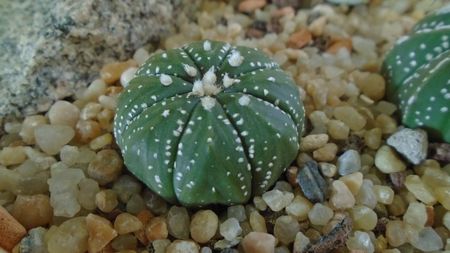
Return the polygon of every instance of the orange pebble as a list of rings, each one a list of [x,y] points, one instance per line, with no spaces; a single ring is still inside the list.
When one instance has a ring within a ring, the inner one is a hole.
[[[288,42],[288,46],[292,48],[296,48],[299,49],[304,47],[309,44],[312,40],[312,35],[310,31],[305,28],[303,28],[292,34],[291,35],[289,38]]]
[[[352,49],[352,43],[351,39],[347,38],[341,38],[343,39],[339,39],[333,42],[330,47],[327,48],[326,52],[331,54],[335,54],[342,48],[346,48],[350,53]]]
[[[13,216],[9,214],[7,210],[0,206],[0,248],[10,251],[15,247],[26,234],[26,230]]]
[[[136,61],[132,60],[127,60],[129,61],[121,62],[115,62],[107,64],[103,66],[100,72],[101,79],[107,84],[112,84],[120,79],[121,74],[126,70],[131,67],[136,67],[137,65]]]

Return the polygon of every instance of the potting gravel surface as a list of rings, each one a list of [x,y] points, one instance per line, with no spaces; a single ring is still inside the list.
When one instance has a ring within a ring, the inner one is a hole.
[[[449,145],[430,141],[423,131],[404,128],[398,121],[397,106],[384,100],[386,82],[378,72],[385,52],[420,19],[429,11],[444,5],[443,1],[372,0],[370,4],[353,7],[324,5],[316,5],[309,9],[295,9],[285,1],[247,0],[241,3],[214,1],[204,3],[195,23],[177,16],[180,30],[160,43],[155,51],[150,47],[138,49],[131,60],[124,62],[113,62],[104,66],[97,79],[73,98],[55,102],[45,115],[28,116],[21,120],[3,122],[4,132],[0,140],[0,206],[0,247],[22,253],[145,252],[197,252],[294,253],[309,252],[441,252],[450,249],[450,168]],[[227,41],[233,44],[260,48],[273,57],[295,80],[305,106],[308,123],[298,157],[272,189],[243,205],[210,207],[191,209],[166,203],[127,172],[112,133],[112,124],[118,96],[142,63],[154,52],[180,46],[187,42],[203,39]]]

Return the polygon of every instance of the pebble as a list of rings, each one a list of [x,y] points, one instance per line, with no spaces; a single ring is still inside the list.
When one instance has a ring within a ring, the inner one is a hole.
[[[352,193],[346,185],[345,183],[339,180],[334,180],[331,186],[331,192],[330,203],[334,208],[335,209],[347,209],[352,208],[355,204],[355,199]]]
[[[318,164],[322,175],[327,176],[325,177],[331,178],[335,176],[337,172],[337,166],[331,163],[322,162]]]
[[[108,213],[114,210],[118,204],[117,195],[113,190],[108,189],[98,192],[95,196],[95,202],[97,207],[103,212]]]
[[[293,192],[293,187],[290,185],[291,184],[285,181],[281,180],[279,181],[277,181],[274,186],[273,189],[275,189],[285,192]]]
[[[428,219],[428,217],[426,207],[423,203],[417,202],[411,202],[413,203],[409,203],[408,209],[407,209],[405,215],[404,213],[403,220],[404,222],[417,227],[420,229],[424,228],[425,225]]]
[[[22,146],[17,146],[15,147],[4,147],[0,152],[0,164],[4,165],[5,166],[17,165],[23,163],[27,158],[24,147]]]
[[[198,253],[200,248],[196,243],[192,241],[182,240],[176,240],[173,242],[167,247],[166,252],[167,253]]]
[[[363,179],[363,182],[359,191],[356,197],[356,203],[361,204],[373,209],[377,204],[377,198],[373,190],[373,185],[372,181],[367,179]]]
[[[302,221],[306,220],[308,218],[308,214],[311,209],[313,205],[309,200],[304,197],[300,195],[296,195],[292,202],[286,207],[286,213],[297,218],[297,220]]]
[[[257,211],[254,211],[250,213],[250,215],[249,220],[252,231],[258,232],[267,233],[267,229],[266,222],[263,216]]]
[[[254,11],[263,7],[267,4],[266,0],[245,0],[241,2],[240,2],[238,6],[238,11],[240,12],[244,12],[249,13]]]
[[[2,248],[9,251],[13,249],[16,244],[26,235],[27,231],[13,216],[9,214],[7,210],[0,205],[0,249]]]
[[[406,166],[403,162],[397,155],[393,149],[386,145],[383,145],[382,147],[378,149],[376,154],[375,157],[375,164],[378,169],[382,172],[386,174],[394,173],[404,171],[406,170]]]
[[[308,161],[303,168],[298,171],[297,181],[306,198],[314,203],[318,202],[322,202],[326,199],[328,192],[328,185],[320,173],[318,167],[317,163],[314,161]]]
[[[36,142],[40,149],[49,155],[53,155],[58,154],[62,147],[71,141],[75,134],[74,128],[64,125],[53,125],[43,124],[36,127],[34,133]]]
[[[85,177],[83,171],[80,169],[75,169],[59,168],[55,166],[52,166],[51,171],[51,178],[47,181],[49,186],[50,196],[50,203],[53,208],[53,212],[54,216],[70,217],[74,216],[80,211],[81,207],[77,199],[79,194],[78,183]]]
[[[100,104],[96,102],[88,102],[81,110],[80,114],[80,118],[83,120],[93,120],[97,119],[98,114],[101,112],[102,108],[101,104]]]
[[[105,133],[105,134],[98,136],[93,139],[89,142],[89,148],[93,150],[98,150],[103,148],[106,146],[111,144],[113,140],[113,138],[112,134],[109,133]]]
[[[119,234],[115,231],[110,221],[100,216],[92,214],[86,215],[86,225],[89,236],[88,241],[88,248],[89,252],[99,252]]]
[[[312,36],[311,32],[307,29],[306,28],[302,28],[297,31],[293,33],[290,35],[287,43],[288,47],[298,49],[302,48],[308,45],[312,40]]]
[[[247,220],[246,211],[244,206],[242,205],[235,205],[227,208],[227,217],[230,218],[235,218],[240,222]]]
[[[394,197],[394,192],[391,187],[383,185],[374,185],[373,190],[377,199],[378,202],[383,204],[385,205],[391,205]]]
[[[171,243],[171,241],[167,239],[162,239],[160,240],[155,240],[152,242],[152,246],[155,252],[153,253],[165,253],[167,248]]]
[[[374,150],[377,150],[380,146],[382,143],[382,132],[380,128],[372,128],[364,133],[364,141],[366,146]]]
[[[380,74],[376,73],[363,73],[360,75],[354,75],[356,84],[364,95],[365,95],[374,101],[378,101],[382,99],[384,97],[385,93],[386,84],[384,79]]]
[[[273,253],[275,252],[275,248],[276,242],[275,238],[273,235],[261,232],[250,232],[250,233],[246,235],[243,239],[241,243],[243,249],[245,253]]]
[[[360,189],[363,182],[363,174],[360,172],[356,172],[351,174],[350,174],[340,177],[339,180],[345,183],[345,184],[355,197],[357,195]]]
[[[202,247],[200,251],[200,253],[213,253],[213,252],[210,247]]]
[[[419,200],[424,203],[428,205],[432,205],[436,203],[437,200],[429,186],[423,183],[419,176],[415,175],[409,175],[406,177],[405,184],[406,188]]]
[[[308,214],[309,222],[310,220],[311,224],[316,225],[323,226],[327,224],[333,216],[333,210],[327,206],[326,206],[321,203],[316,203],[312,208]]]
[[[178,239],[189,239],[189,234],[190,218],[187,209],[184,207],[172,206],[167,214],[167,221],[169,234],[174,237]]]
[[[147,189],[145,189],[142,194],[145,202],[146,207],[149,208],[152,213],[159,215],[159,214],[163,214],[167,212],[167,203],[160,197],[158,195]]]
[[[383,114],[378,115],[375,120],[375,126],[381,129],[382,133],[385,134],[391,134],[397,131],[397,124],[396,120],[392,117],[386,114],[382,113]]]
[[[48,112],[48,116],[49,120],[52,125],[65,125],[74,128],[76,124],[78,121],[80,114],[80,110],[78,107],[68,101],[60,100],[54,103],[50,108]]]
[[[353,250],[357,250],[361,251],[365,253],[373,253],[375,250],[370,237],[368,233],[366,232],[359,231],[355,231],[353,236],[349,238],[348,239],[346,243],[348,249]]]
[[[88,231],[86,219],[85,217],[77,217],[71,219],[64,222],[58,227],[52,226],[47,233],[45,237],[47,242],[48,253],[85,253],[88,249]]]
[[[338,146],[334,143],[327,143],[322,147],[318,149],[313,152],[313,156],[316,161],[323,162],[330,162],[334,160],[336,156],[336,154],[338,150]]]
[[[166,239],[168,236],[168,231],[166,219],[163,217],[153,217],[155,218],[151,218],[145,228],[145,233],[148,240],[151,241],[159,239]]]
[[[359,113],[355,108],[347,105],[343,105],[345,106],[338,106],[334,108],[334,110],[333,114],[335,118],[345,123],[350,129],[354,131],[358,131],[362,129],[366,126],[367,121],[364,116]]]
[[[389,220],[387,224],[386,225],[386,237],[388,241],[391,246],[396,247],[400,246],[407,242],[407,237],[404,224],[403,221],[397,220]]]
[[[312,135],[308,135],[302,138],[302,141],[300,145],[300,150],[303,151],[310,151],[315,150],[319,148],[324,146],[328,141],[329,140],[329,136],[326,134],[310,134]]]
[[[120,251],[133,250],[133,251],[137,249],[137,244],[138,244],[137,240],[135,236],[131,234],[126,234],[124,235],[120,235],[115,238],[110,244],[112,248],[116,252]]]
[[[29,252],[32,253],[47,253],[47,246],[45,240],[45,235],[47,231],[45,228],[41,227],[37,227],[32,229],[28,231],[28,235],[21,240],[20,244],[15,247],[19,247],[21,253]]]
[[[36,127],[40,125],[48,124],[48,120],[45,116],[41,115],[31,115],[33,116],[29,116],[25,117],[24,121],[23,121],[21,130],[19,133],[19,135],[25,143],[30,145],[35,144],[35,139],[34,132]]]
[[[387,144],[391,146],[395,149],[412,163],[417,165],[421,163],[426,158],[428,150],[428,140],[427,133],[423,130],[419,129],[415,129],[403,128],[390,136],[387,140]]]
[[[308,30],[316,37],[318,37],[322,35],[324,31],[327,21],[328,20],[326,16],[322,16],[320,17],[319,17],[313,21],[311,23],[308,27]]]
[[[341,38],[336,40],[326,49],[326,51],[327,53],[332,54],[337,54],[341,51],[339,50],[345,49],[349,52],[351,52],[352,48],[352,43],[351,39],[345,38]]]
[[[37,227],[41,226],[45,226],[51,222],[53,215],[53,210],[50,204],[50,198],[46,195],[40,194],[35,195],[18,195],[15,201],[11,211],[11,215],[15,218],[28,230]]]
[[[277,218],[275,222],[274,229],[274,236],[283,244],[288,245],[294,241],[295,239],[296,234],[300,231],[300,225],[297,220],[293,217],[288,215],[284,215]]]
[[[444,247],[443,242],[440,236],[439,235],[433,228],[429,227],[426,227],[421,230],[420,231],[418,235],[415,239],[410,241],[411,245],[415,247],[415,248],[424,252],[428,252],[441,250]]]
[[[220,229],[220,233],[226,240],[231,241],[235,239],[237,237],[242,233],[242,229],[240,225],[238,220],[235,218],[229,218],[223,222],[220,226],[219,231]]]
[[[447,211],[443,216],[442,221],[443,225],[449,230],[450,230],[450,211]]]
[[[61,148],[59,156],[60,156],[61,161],[67,165],[67,166],[71,166],[77,163],[77,162],[79,155],[79,150],[77,146],[74,146],[66,145]]]
[[[104,185],[108,183],[112,182],[117,179],[120,174],[122,170],[123,165],[123,161],[120,155],[115,150],[111,149],[105,149],[98,152],[95,157],[89,164],[88,168],[87,173],[89,177],[95,179],[100,185]]]
[[[97,101],[98,97],[106,93],[106,82],[101,79],[96,79],[91,83],[83,93],[81,98],[85,101]]]
[[[343,122],[339,120],[333,120],[335,119],[331,120],[330,120],[327,125],[327,129],[328,133],[331,137],[332,138],[336,140],[346,140],[348,137],[350,132],[350,128]]]
[[[126,204],[126,211],[130,213],[135,215],[139,213],[141,211],[146,208],[145,206],[145,202],[141,195],[138,193],[136,193],[132,195]]]
[[[283,192],[279,190],[273,190],[265,192],[262,196],[264,202],[268,205],[271,210],[276,212],[280,211],[286,207],[293,200],[294,196],[294,194],[290,192]]]
[[[370,208],[366,206],[362,205],[358,205],[354,207],[351,210],[350,214],[353,221],[353,229],[358,230],[370,231],[374,229],[376,227],[378,219],[377,214]]]
[[[84,209],[92,211],[93,210],[97,207],[95,200],[96,200],[95,196],[100,190],[100,188],[98,184],[95,180],[88,178],[82,178],[78,185],[79,189],[78,198],[79,205],[80,204]]]
[[[100,135],[102,131],[100,124],[96,121],[90,120],[79,120],[77,124],[75,129],[76,131],[76,140],[80,141],[82,143],[88,143]]]
[[[142,189],[142,185],[138,182],[136,178],[125,174],[126,175],[121,175],[118,179],[114,181],[112,188],[117,194],[121,202],[126,203],[129,201],[132,195],[140,193]]]
[[[339,175],[344,176],[342,175],[346,175],[359,171],[361,168],[361,160],[359,152],[355,150],[350,149],[346,151],[341,155],[340,155],[337,161],[337,166]]]
[[[114,228],[117,232],[119,235],[135,232],[143,228],[143,223],[135,216],[131,214],[127,213],[120,213],[116,218],[114,222]]]
[[[261,211],[265,211],[267,209],[267,205],[265,201],[264,201],[262,197],[258,196],[255,196],[253,199],[253,203],[257,209]]]
[[[192,239],[199,243],[205,243],[209,241],[216,233],[218,228],[218,221],[219,223],[218,217],[213,211],[209,210],[200,210],[192,216],[192,219],[190,225],[190,231]]]
[[[136,67],[137,63],[133,60],[127,60],[129,61],[119,62],[115,62],[107,64],[104,65],[100,71],[100,75],[102,80],[107,84],[112,84],[120,79],[120,77],[123,72],[131,67]]]
[[[296,235],[293,246],[293,253],[299,253],[304,252],[304,251],[310,243],[310,239],[306,236],[300,231],[296,234]]]

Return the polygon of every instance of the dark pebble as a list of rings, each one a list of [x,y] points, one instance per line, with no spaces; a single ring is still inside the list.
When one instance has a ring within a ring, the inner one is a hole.
[[[444,164],[450,163],[450,144],[444,143],[431,143],[429,146],[429,151],[431,158],[432,158]]]
[[[299,170],[297,177],[297,181],[306,198],[314,203],[320,202],[324,202],[328,195],[328,185],[321,174],[319,170],[318,165],[315,161],[307,161],[304,166],[304,167]]]

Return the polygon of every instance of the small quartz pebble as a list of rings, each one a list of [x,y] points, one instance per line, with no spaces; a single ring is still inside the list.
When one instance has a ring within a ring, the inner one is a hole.
[[[436,203],[436,198],[433,194],[433,192],[430,187],[423,183],[419,176],[415,175],[410,175],[406,177],[405,184],[406,188],[419,200],[428,205],[432,205]]]
[[[168,228],[169,234],[178,239],[189,239],[189,232],[190,218],[187,209],[184,207],[172,206],[167,214],[167,218]]]
[[[110,149],[105,149],[98,152],[95,158],[89,164],[87,172],[89,176],[99,182],[100,185],[104,185],[113,181],[119,176],[122,169],[123,163],[122,159],[118,153],[114,150]]]
[[[323,146],[328,142],[329,138],[330,137],[326,134],[311,134],[313,135],[308,135],[302,138],[302,141],[300,145],[300,150],[303,151],[310,151],[315,150]]]
[[[227,208],[227,217],[230,218],[235,218],[240,222],[242,222],[246,220],[247,219],[246,214],[245,207],[242,205],[234,205],[236,206],[231,206]]]
[[[299,49],[304,47],[308,45],[312,40],[312,36],[311,32],[307,29],[305,28],[301,28],[301,29],[291,34],[288,40],[288,45],[289,47]]]
[[[439,235],[433,228],[429,227],[426,227],[421,230],[420,231],[417,237],[410,241],[411,245],[415,247],[415,248],[424,252],[428,252],[441,250],[444,246],[441,238]]]
[[[403,220],[411,225],[416,226],[421,229],[424,228],[428,218],[426,207],[423,203],[417,202],[411,202],[413,203],[409,203],[408,210],[407,208],[406,212],[403,217]]]
[[[274,236],[270,234],[259,232],[250,232],[250,233],[246,235],[243,239],[241,243],[242,247],[243,248],[245,253],[274,253],[275,251],[275,247],[276,241]]]
[[[386,238],[387,238],[390,245],[394,247],[397,247],[407,242],[407,235],[405,229],[405,225],[403,221],[397,220],[389,220],[387,224],[386,225]]]
[[[192,239],[199,243],[206,243],[215,235],[218,228],[218,217],[213,211],[209,210],[201,210],[194,214],[191,221],[190,226],[190,231]]]
[[[370,208],[366,206],[362,205],[358,205],[354,207],[351,210],[350,214],[353,221],[354,230],[355,229],[369,231],[373,230],[376,227],[378,219],[377,214]]]
[[[246,0],[239,3],[238,10],[241,12],[251,12],[263,7],[266,5],[266,0]]]
[[[330,120],[327,125],[328,133],[331,137],[332,138],[336,140],[346,140],[348,137],[350,130],[350,129],[346,124],[339,120]]]
[[[363,182],[363,174],[360,172],[354,172],[356,173],[349,174],[341,177],[339,180],[345,183],[348,188],[352,193],[355,197],[357,195]]]
[[[145,233],[148,240],[151,241],[159,239],[166,239],[168,236],[168,231],[166,219],[163,217],[155,217],[151,219],[150,219],[149,223],[146,225],[145,229]]]
[[[182,240],[176,240],[173,242],[167,247],[166,252],[167,253],[198,253],[200,248],[196,243],[192,241]]]
[[[306,249],[310,242],[310,239],[301,232],[298,232],[296,235],[293,246],[293,252],[295,253],[299,253],[304,252],[305,248]]]
[[[313,202],[313,203],[325,201],[328,193],[328,187],[327,183],[322,176],[319,171],[317,163],[313,161],[308,161],[303,168],[299,170],[297,178],[298,183],[306,198]]]
[[[46,153],[52,155],[59,153],[60,149],[70,141],[74,137],[75,133],[72,127],[64,125],[50,125],[44,124],[36,127],[34,133],[36,142],[39,147]]]
[[[24,147],[20,146],[16,146],[18,147],[7,147],[3,148],[0,152],[0,164],[4,165],[5,166],[15,165],[23,163],[27,158]]]
[[[326,176],[326,177],[330,178],[335,176],[337,172],[337,166],[331,163],[322,162],[318,164],[322,175]]]
[[[85,253],[88,249],[88,237],[89,237],[86,219],[85,217],[76,217],[63,222],[62,224],[57,227],[51,227],[46,236],[46,240],[48,249],[48,253]]]
[[[428,140],[427,135],[425,131],[420,129],[414,129],[404,128],[391,135],[387,140],[387,144],[391,146],[395,149],[412,163],[417,165],[421,163],[426,157],[428,149]]]
[[[350,149],[345,152],[340,156],[339,157],[337,161],[337,165],[338,171],[340,175],[346,175],[359,171],[361,168],[361,160],[359,152],[355,150]]]
[[[250,215],[249,220],[252,231],[258,232],[267,233],[266,221],[265,220],[263,216],[257,211],[254,211],[250,213]]]
[[[122,213],[117,216],[114,222],[114,228],[118,233],[119,234],[125,234],[135,232],[143,228],[143,225],[141,221],[135,216],[128,213]]]
[[[297,218],[299,221],[303,221],[307,219],[308,218],[308,214],[311,209],[313,205],[309,200],[304,197],[300,195],[297,195],[293,200],[286,208],[286,213]]]
[[[160,240],[155,240],[152,242],[152,246],[155,252],[156,253],[165,253],[167,248],[171,243],[171,241],[167,239],[162,239]]]
[[[373,188],[374,192],[378,202],[383,204],[388,205],[392,203],[394,196],[394,191],[389,186],[379,185],[375,185]]]
[[[105,246],[115,238],[119,234],[114,230],[110,221],[100,216],[92,214],[89,214],[86,218],[86,225],[88,232],[89,236],[88,241],[88,248],[89,252],[98,252],[102,250]]]
[[[308,214],[308,217],[311,223],[311,224],[323,226],[327,224],[329,220],[333,217],[333,210],[330,208],[320,203],[316,203],[312,208]]]
[[[45,240],[45,236],[47,232],[46,228],[41,227],[37,227],[39,228],[34,228],[28,231],[28,235],[21,240],[20,244],[15,247],[20,247],[20,252],[42,253],[47,253],[47,246]],[[0,247],[0,252],[2,252]]]
[[[358,250],[367,253],[373,253],[375,249],[370,237],[368,233],[360,231],[356,231],[353,237],[348,238],[346,244],[348,248],[349,249],[353,251],[354,250]]]
[[[335,118],[345,123],[351,130],[356,131],[360,130],[364,128],[367,122],[366,118],[362,115],[354,108],[350,106],[345,105],[343,106],[339,106],[334,108],[334,113]]]
[[[364,205],[370,208],[375,208],[375,207],[377,203],[377,198],[373,189],[373,182],[367,179],[363,179],[363,182],[358,193],[356,197],[356,203]]]
[[[80,111],[78,107],[71,103],[63,100],[61,100],[56,102],[49,108],[48,115],[49,120],[52,125],[66,125],[71,127],[75,127],[80,115]]]
[[[226,220],[221,224],[220,225],[220,233],[226,240],[231,241],[233,240],[242,233],[242,229],[240,225],[238,220],[235,218],[230,218]]]
[[[7,210],[0,206],[0,249],[3,248],[8,251],[13,249],[16,244],[26,235],[27,231],[14,217],[9,214]]]
[[[352,193],[346,185],[345,183],[339,180],[334,180],[331,186],[331,191],[330,204],[336,209],[345,209],[352,208],[355,204],[355,199]]]
[[[288,245],[294,241],[295,239],[296,234],[300,231],[300,226],[297,220],[293,217],[288,215],[284,215],[276,219],[274,229],[274,234],[277,239],[282,243],[286,245]]]
[[[11,213],[25,228],[29,229],[40,226],[44,226],[50,223],[52,219],[53,214],[53,210],[50,204],[50,198],[46,195],[40,194],[35,195],[18,195],[14,203]]]
[[[313,154],[314,159],[320,162],[330,162],[334,160],[336,156],[336,154],[338,150],[338,146],[334,143],[327,143],[322,147],[314,151]]]
[[[270,190],[272,191],[265,192],[262,196],[263,199],[270,209],[275,212],[280,211],[286,207],[291,202],[294,197],[294,194],[290,192],[283,192],[279,190]]]
[[[130,249],[133,253],[137,248],[137,244],[138,244],[137,240],[135,236],[131,234],[128,234],[124,235],[120,235],[115,238],[110,244],[113,251],[118,252],[124,252],[122,251],[129,252]]]
[[[106,212],[107,213],[112,211],[118,204],[117,195],[113,190],[107,189],[109,190],[103,190],[99,192],[95,195],[95,202],[97,206],[102,212]]]

